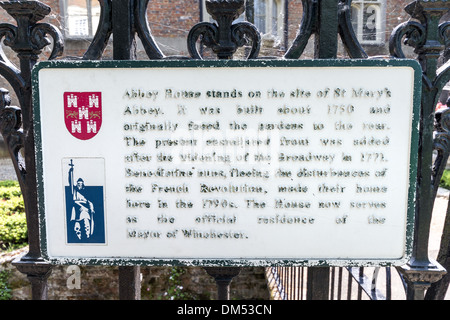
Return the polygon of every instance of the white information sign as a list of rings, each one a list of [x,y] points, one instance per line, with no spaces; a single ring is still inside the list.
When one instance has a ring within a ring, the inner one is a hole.
[[[305,61],[201,62],[197,61],[107,62],[51,62],[38,64],[33,73],[42,246],[46,258],[63,263],[132,263],[147,264],[170,263],[213,265],[330,264],[403,264],[409,253],[412,236],[417,138],[417,109],[419,101],[420,69],[414,61],[359,61]]]

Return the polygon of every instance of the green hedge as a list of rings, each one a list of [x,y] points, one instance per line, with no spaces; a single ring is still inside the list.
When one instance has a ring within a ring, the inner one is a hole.
[[[0,249],[4,250],[9,249],[13,249],[25,245],[27,241],[27,231],[26,218],[22,194],[19,185],[17,181],[0,181]]]
[[[440,187],[447,188],[445,189],[450,189],[450,170],[444,170],[442,177],[440,181]]]

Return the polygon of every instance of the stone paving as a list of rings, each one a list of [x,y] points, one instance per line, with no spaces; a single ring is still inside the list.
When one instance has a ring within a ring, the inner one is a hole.
[[[8,158],[0,158],[0,181],[7,180],[17,180],[17,177],[12,164],[12,160]]]

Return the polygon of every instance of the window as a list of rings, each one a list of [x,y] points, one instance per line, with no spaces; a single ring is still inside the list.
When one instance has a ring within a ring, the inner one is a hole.
[[[270,34],[277,37],[281,36],[283,32],[282,25],[283,27],[284,6],[281,0],[254,0],[254,24],[262,34]]]
[[[98,0],[64,0],[65,20],[65,31],[67,37],[76,38],[92,38],[96,31],[99,22],[100,14],[100,5]]]
[[[270,34],[276,37],[283,37],[284,2],[285,0],[253,0],[249,1],[251,7],[246,9],[252,11],[253,21],[251,21],[257,28],[262,34]],[[207,12],[205,5],[205,1],[203,1],[203,5],[204,19],[202,20],[208,21],[212,21],[212,19]],[[242,16],[234,22],[239,21],[247,20]]]
[[[380,44],[384,43],[385,21],[385,6],[386,0],[354,0],[352,3],[352,25],[358,39],[361,44]]]

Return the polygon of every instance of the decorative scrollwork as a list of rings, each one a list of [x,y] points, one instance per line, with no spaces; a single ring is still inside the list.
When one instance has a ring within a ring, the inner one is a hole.
[[[257,29],[253,24],[246,22],[240,22],[232,25],[231,30],[233,42],[239,47],[243,46],[248,45],[249,40],[252,42],[252,47],[250,52],[247,58],[249,59],[253,59],[257,57],[259,53],[261,41],[261,36]]]
[[[202,59],[202,57],[198,51],[196,43],[200,38],[201,45],[211,48],[218,45],[216,38],[218,33],[218,29],[217,25],[212,23],[203,22],[195,25],[190,31],[187,38],[187,45],[188,51],[191,57],[195,59]]]
[[[408,21],[397,26],[393,31],[390,38],[389,43],[389,49],[392,56],[399,58],[406,58],[402,48],[402,44],[408,45],[417,49],[425,44],[426,40],[426,32],[425,27],[421,24],[417,22],[413,21]]]
[[[440,94],[444,87],[450,80],[450,60],[449,60],[437,70],[437,75],[432,84],[431,83],[431,88],[435,88],[436,90],[436,97]]]
[[[450,23],[448,20],[440,25],[439,26],[438,33],[439,31],[439,36],[441,43],[443,43],[445,46],[446,47],[450,46],[450,38],[448,35],[447,37],[447,32],[450,31],[449,26],[450,28]]]
[[[17,27],[9,24],[2,24],[0,28],[1,35],[5,37],[5,44],[20,54],[28,53],[26,54],[39,55],[44,47],[48,46],[51,43],[47,37],[49,34],[53,39],[54,46],[51,55],[52,59],[62,54],[63,46],[64,46],[61,33],[58,29],[51,25],[46,23],[36,23],[50,13],[51,9],[46,5],[38,1],[21,1],[19,2],[0,2],[0,4],[17,22]],[[27,30],[27,32],[18,32],[18,30]]]
[[[13,39],[16,39],[17,27],[11,24],[6,23],[2,23],[1,25],[0,23],[0,38],[4,38],[4,44],[8,46],[11,46],[13,42]]]
[[[17,27],[11,24],[5,23],[0,24],[0,37],[5,45],[10,47],[18,54],[19,58],[26,60],[30,60],[30,66],[34,64],[42,50],[51,43],[47,36],[48,34],[53,40],[53,49],[48,59],[53,59],[61,55],[63,50],[64,44],[62,36],[59,30],[50,24],[37,22],[45,17],[52,10],[46,5],[37,1],[21,1],[19,2],[0,2],[0,4],[17,22]],[[30,81],[29,77],[30,71],[19,70],[7,57],[0,47],[0,75],[4,77],[10,84],[19,96],[23,89]]]
[[[16,37],[17,31],[17,27],[11,24],[3,23],[1,24],[0,25],[0,42],[3,38],[3,42],[5,46],[9,46],[11,47]],[[13,65],[8,58],[4,52],[3,48],[0,45],[0,60],[6,64],[6,65],[13,66]]]
[[[44,48],[52,43],[48,38],[47,35],[50,35],[53,40],[53,47],[50,55],[48,59],[51,60],[56,58],[62,55],[64,47],[64,43],[62,35],[60,31],[55,27],[47,23],[40,23],[33,26],[31,30],[31,37],[30,41],[35,48],[36,52],[40,52]]]
[[[435,113],[435,128],[436,132],[435,137],[433,143],[433,149],[437,151],[437,155],[435,160],[433,164],[432,177],[432,181],[433,189],[436,193],[443,172],[445,168],[450,152],[450,108],[445,108],[447,109],[440,110]]]
[[[21,109],[15,106],[10,106],[11,100],[8,90],[0,88],[0,131],[6,143],[9,152],[15,166],[18,175],[21,176],[24,172],[23,166],[19,165],[21,161],[20,158],[20,150],[24,145],[23,136],[23,132],[21,128],[22,122]]]
[[[218,23],[214,23],[202,22],[195,25],[190,31],[187,38],[187,45],[189,53],[194,59],[203,59],[197,48],[197,41],[200,39],[202,45],[212,49],[219,59],[231,59],[238,48],[248,44],[250,40],[252,44],[251,52],[246,59],[253,59],[258,56],[261,42],[260,35],[256,27],[250,23],[244,22],[233,24],[232,23],[244,10],[245,0],[208,0],[206,3],[207,10]]]
[[[23,88],[24,82],[20,75],[20,70],[9,60],[2,47],[0,45],[0,75],[4,77],[12,86],[17,93]],[[11,46],[14,41],[16,37],[17,31],[17,27],[11,24],[3,23],[0,26],[0,41],[4,38],[3,43],[7,46]]]

